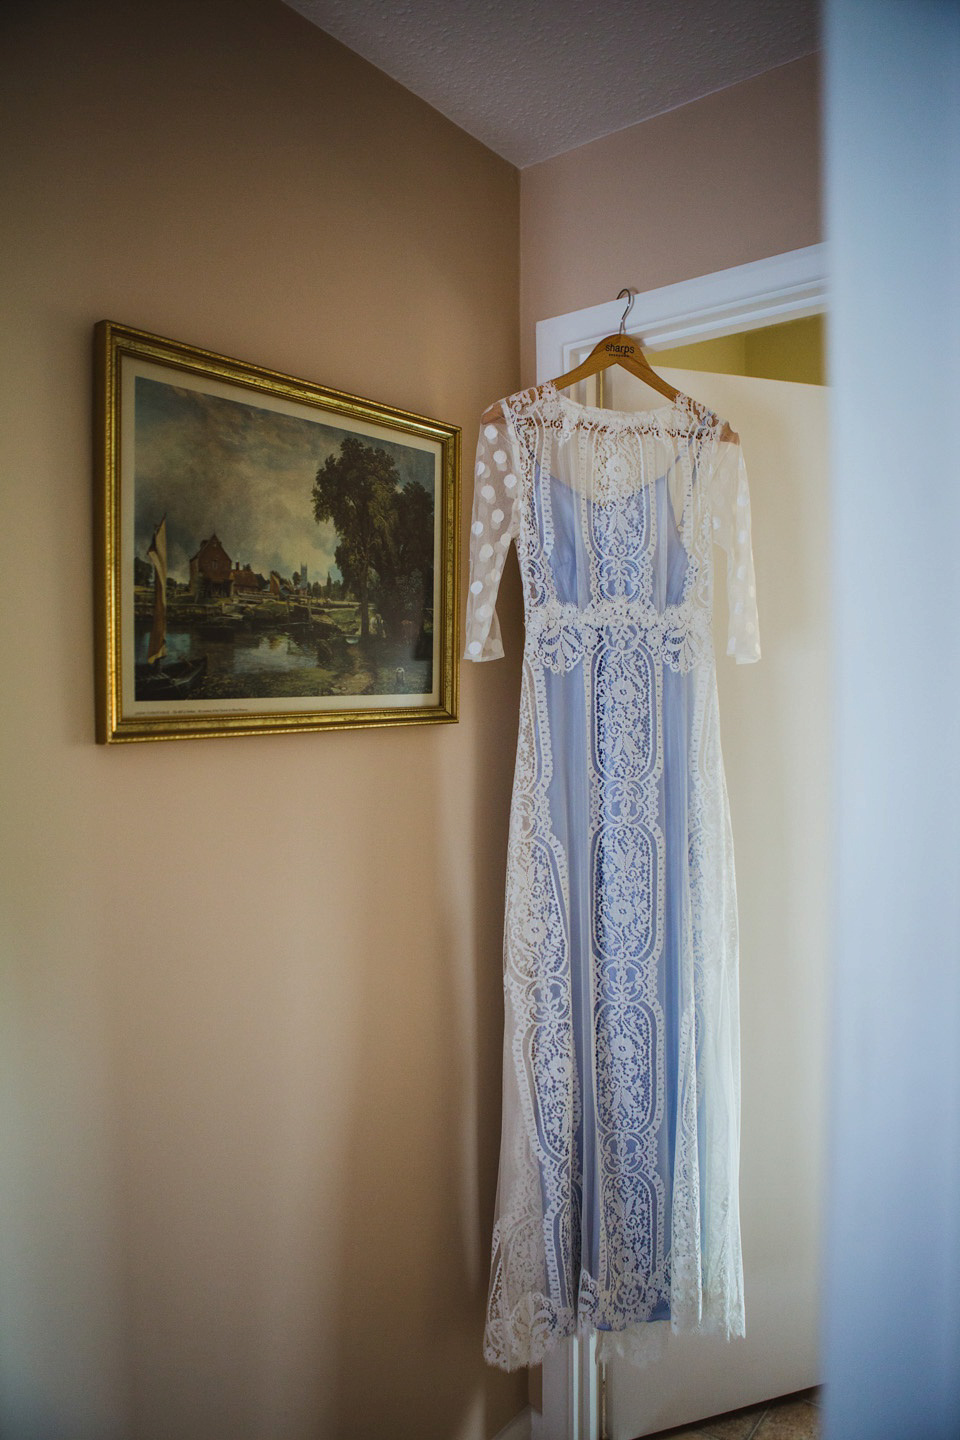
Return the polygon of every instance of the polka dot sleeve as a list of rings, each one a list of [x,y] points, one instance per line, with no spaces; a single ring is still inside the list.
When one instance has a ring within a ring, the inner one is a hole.
[[[728,621],[727,654],[740,663],[751,663],[760,659],[760,649],[756,583],[752,550],[750,497],[745,463],[739,439],[718,442],[716,463],[712,478],[712,520],[714,540],[726,554]]]
[[[478,441],[470,541],[470,558],[466,618],[466,643],[464,659],[475,661],[485,661],[503,657],[503,648],[495,605],[502,571],[511,540],[516,534],[519,516],[518,496],[519,486],[514,447],[504,417],[500,416],[496,421],[482,425]]]

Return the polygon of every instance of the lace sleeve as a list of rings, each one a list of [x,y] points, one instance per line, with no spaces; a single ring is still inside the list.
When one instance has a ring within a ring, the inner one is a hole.
[[[760,659],[760,649],[755,576],[751,537],[750,500],[745,462],[739,439],[735,437],[732,441],[718,442],[718,452],[712,487],[713,534],[716,542],[726,554],[728,618],[728,635],[727,654],[734,657],[737,663],[750,663]]]
[[[495,608],[500,579],[510,542],[516,533],[518,517],[517,493],[519,488],[512,441],[505,418],[501,415],[496,421],[483,425],[478,439],[470,546],[469,584],[467,602],[465,660],[484,661],[501,658],[503,654],[499,623]]]

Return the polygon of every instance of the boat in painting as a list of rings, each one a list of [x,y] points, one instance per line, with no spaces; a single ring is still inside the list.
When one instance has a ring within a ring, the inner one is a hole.
[[[135,696],[138,701],[168,701],[188,698],[201,688],[207,669],[207,656],[177,660],[166,660],[166,597],[167,563],[166,520],[165,515],[154,532],[147,554],[154,571],[154,597],[153,616],[146,663],[135,664]]]
[[[168,661],[157,665],[143,664],[136,665],[136,700],[141,701],[163,701],[185,699],[199,689],[205,677],[207,668],[207,657],[204,655],[195,660]]]

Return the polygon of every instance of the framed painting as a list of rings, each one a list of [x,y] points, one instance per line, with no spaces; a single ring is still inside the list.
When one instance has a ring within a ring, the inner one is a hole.
[[[96,326],[96,476],[98,543],[98,739],[101,743],[456,721],[458,708],[457,581],[460,436],[459,428],[106,321]]]

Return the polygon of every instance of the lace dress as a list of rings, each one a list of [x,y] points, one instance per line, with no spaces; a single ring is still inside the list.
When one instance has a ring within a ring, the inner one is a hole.
[[[520,717],[508,850],[504,956],[505,1022],[502,1142],[485,1344],[486,1360],[507,1369],[536,1364],[561,1337],[596,1329],[601,1359],[615,1353],[639,1358],[654,1330],[744,1332],[738,1205],[739,1099],[738,936],[732,840],[721,753],[712,633],[715,541],[725,551],[730,653],[739,663],[759,659],[748,486],[739,441],[716,415],[686,396],[653,412],[621,413],[577,405],[548,384],[500,401],[498,420],[483,426],[478,443],[465,658],[483,662],[503,655],[495,603],[506,552],[516,542],[526,609]]]

